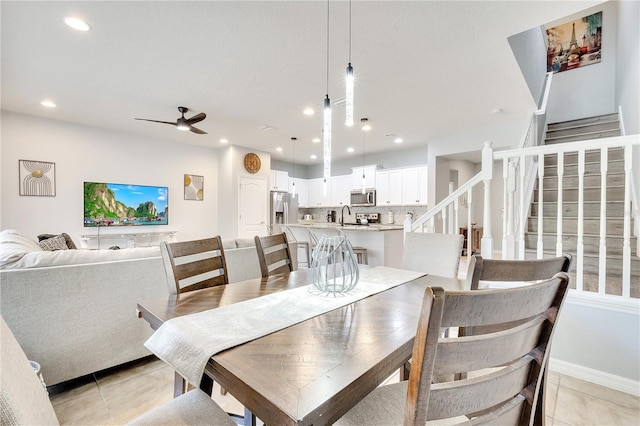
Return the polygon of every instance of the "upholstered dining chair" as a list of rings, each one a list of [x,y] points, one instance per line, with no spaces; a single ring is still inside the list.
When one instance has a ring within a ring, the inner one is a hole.
[[[181,242],[164,242],[160,244],[161,253],[169,288],[170,294],[179,294],[195,290],[229,283],[224,251],[220,235],[212,238]]]
[[[404,250],[402,266],[405,269],[446,277],[453,278],[457,277],[464,238],[461,234],[424,233],[420,232],[407,232],[405,236]]]
[[[529,425],[540,425],[545,420],[543,386],[553,335],[567,292],[569,277],[564,273],[557,273],[553,278],[530,285],[505,289],[447,292],[440,288],[426,288],[413,349],[413,365],[408,381],[378,387],[337,421],[336,425],[357,425],[368,424],[391,425],[424,425],[427,420],[447,419],[447,425],[472,420],[474,424]],[[457,327],[463,325],[483,325],[506,324],[504,331],[466,338],[462,337],[443,337],[440,330],[444,327]],[[435,375],[449,375],[464,371],[473,377],[467,380],[432,383]]]
[[[255,236],[255,243],[258,255],[262,277],[267,277],[271,275],[293,271],[293,265],[291,257],[290,249],[286,233],[283,232],[278,234],[261,237]]]
[[[23,350],[2,317],[0,317],[0,345],[2,352],[0,359],[0,425],[60,425],[46,391],[30,364]],[[129,424],[138,425],[196,425],[209,424],[234,426],[235,424],[227,414],[205,393],[198,389],[194,389],[144,414]]]

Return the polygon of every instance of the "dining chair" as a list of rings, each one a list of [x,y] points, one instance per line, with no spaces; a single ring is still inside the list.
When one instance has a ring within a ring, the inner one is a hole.
[[[45,388],[33,369],[19,343],[2,317],[0,315],[0,345],[2,352],[0,359],[0,425],[60,425]],[[205,393],[197,388],[146,413],[129,423],[133,425],[196,425],[209,424],[233,426],[237,424]]]
[[[259,259],[262,277],[266,277],[281,273],[291,272],[293,269],[293,265],[288,241],[286,233],[283,232],[278,234],[261,237],[255,236],[255,243]]]
[[[484,259],[478,255],[473,255],[470,260],[467,278],[466,288],[473,290],[479,289],[480,281],[508,282],[533,281],[547,279],[559,272],[564,272],[568,273],[572,262],[572,254],[565,253],[560,256],[550,258],[530,260],[512,260]]]
[[[229,283],[223,246],[220,235],[212,238],[181,242],[161,242],[160,246],[162,258],[168,283],[170,294],[179,294],[200,289]]]
[[[414,232],[405,233],[404,251],[402,264],[402,268],[419,272],[424,272],[428,274],[452,278],[457,278],[464,237],[460,234],[449,234]]]
[[[550,279],[530,285],[504,289],[446,292],[441,288],[426,288],[412,353],[413,363],[409,380],[376,388],[334,424],[339,425],[377,424],[382,425],[424,425],[427,420],[447,419],[447,424],[463,423],[472,420],[473,424],[530,425],[542,425],[545,419],[543,386],[554,330],[567,294],[569,276],[562,272]],[[442,337],[441,328],[465,325],[485,325],[489,324],[507,324],[507,328],[500,332],[469,337]],[[436,375],[451,375],[460,372],[469,372],[470,379],[435,383],[431,383]],[[514,325],[525,318],[525,323]]]
[[[221,237],[217,236],[212,238],[180,242],[160,242],[160,249],[170,294],[178,295],[196,290],[229,283],[225,257]],[[188,384],[184,378],[175,372],[174,397],[183,394],[187,391]],[[226,394],[226,390],[221,387],[221,394]]]

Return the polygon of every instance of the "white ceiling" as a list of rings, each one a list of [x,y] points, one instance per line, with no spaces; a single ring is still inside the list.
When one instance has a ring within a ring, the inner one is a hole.
[[[289,162],[293,158],[291,137],[297,137],[296,163],[311,164],[312,152],[322,161],[322,145],[310,142],[315,137],[321,138],[322,122],[321,104],[327,91],[327,3],[323,1],[249,2],[238,1],[38,2],[1,1],[2,109],[185,143],[217,147],[222,137],[231,143],[275,154],[274,158]],[[371,153],[423,145],[435,136],[511,121],[535,106],[506,40],[510,36],[592,6],[601,1],[466,1],[352,1],[352,62],[356,72],[355,118],[368,117],[373,129],[366,137],[366,152]],[[333,102],[344,97],[344,72],[348,59],[349,1],[330,1],[329,95]],[[337,159],[362,153],[362,130],[344,127],[344,105],[333,107],[333,157]],[[209,135],[180,132],[169,125],[135,121],[136,117],[175,122],[178,105],[192,109],[188,116],[204,111],[208,118],[196,126]],[[77,32],[64,25],[63,18],[71,15],[83,18],[93,27],[88,33]],[[39,105],[45,97],[58,105],[53,111]],[[301,111],[310,105],[316,109],[316,115],[307,118]],[[403,145],[395,145],[387,133],[403,137]],[[262,125],[274,127],[271,131],[258,130]],[[355,154],[345,153],[348,146],[355,147]],[[279,145],[285,149],[281,155],[274,151]],[[498,107],[503,113],[492,114]]]

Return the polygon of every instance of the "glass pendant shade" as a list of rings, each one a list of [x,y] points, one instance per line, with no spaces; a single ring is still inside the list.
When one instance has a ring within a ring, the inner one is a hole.
[[[345,122],[346,126],[353,126],[354,122],[353,118],[354,104],[354,76],[353,67],[349,61],[346,71],[346,95],[345,99],[346,113],[346,118]]]
[[[324,111],[323,134],[323,144],[324,166],[324,171],[323,175],[325,179],[325,181],[331,177],[331,106],[329,98],[327,94],[324,103]]]

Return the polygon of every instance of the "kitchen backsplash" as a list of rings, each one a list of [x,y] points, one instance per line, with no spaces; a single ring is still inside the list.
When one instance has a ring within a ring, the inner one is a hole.
[[[389,212],[393,212],[394,219],[393,224],[403,225],[406,213],[412,213],[414,220],[428,211],[427,206],[384,207],[380,206],[375,207],[351,207],[351,215],[349,215],[347,209],[344,209],[344,218],[345,222],[355,222],[356,218],[356,213],[380,213],[380,224],[389,224]],[[311,214],[315,222],[327,222],[327,212],[331,210],[336,210],[336,221],[340,221],[342,207],[334,207],[332,208],[327,207],[323,208],[299,208],[298,220],[301,220],[304,214]]]

